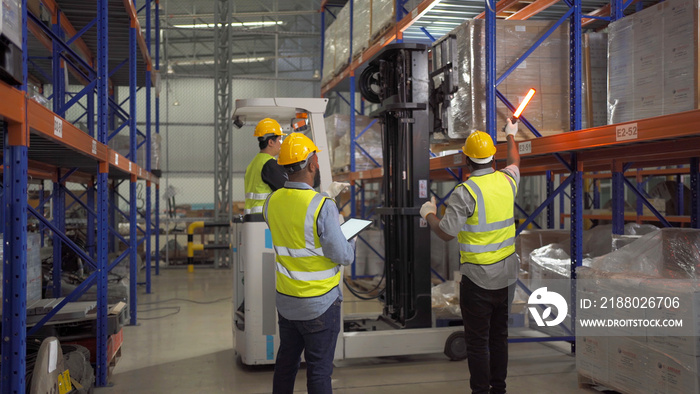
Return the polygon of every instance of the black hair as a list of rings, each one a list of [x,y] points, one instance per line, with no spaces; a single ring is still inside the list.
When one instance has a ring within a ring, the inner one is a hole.
[[[277,135],[270,135],[272,136],[262,137],[258,137],[259,145],[259,149],[261,150],[265,149],[268,145],[268,141],[271,139],[275,140],[281,136]]]

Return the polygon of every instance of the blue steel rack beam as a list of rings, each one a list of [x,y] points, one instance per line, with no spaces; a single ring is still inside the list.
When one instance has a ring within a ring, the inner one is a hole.
[[[98,296],[97,339],[97,385],[105,385],[107,376],[106,344],[107,273],[135,249],[129,250],[110,263],[107,256],[107,237],[111,230],[107,226],[107,182],[110,172],[119,169],[134,179],[142,178],[150,183],[157,180],[148,172],[128,161],[105,146],[109,130],[110,116],[120,110],[109,98],[109,77],[115,73],[109,70],[108,38],[109,30],[108,0],[99,0],[96,5],[98,17],[78,32],[66,30],[63,23],[54,23],[46,36],[53,39],[50,48],[53,54],[54,114],[4,84],[0,84],[3,99],[0,103],[0,115],[5,120],[1,125],[5,141],[3,155],[5,162],[3,197],[4,209],[5,262],[3,266],[3,273],[7,279],[3,288],[3,337],[14,339],[2,342],[3,361],[1,370],[0,391],[21,393],[26,390],[25,373],[26,295],[22,290],[26,282],[26,225],[28,211],[44,220],[42,224],[53,230],[57,245],[73,249],[88,262],[96,266],[97,270],[71,294],[63,304],[53,310],[54,314],[67,302],[78,297],[89,287],[96,283]],[[30,128],[32,133],[92,159],[95,164],[90,171],[85,167],[62,171],[57,166],[53,175],[42,175],[56,180],[56,187],[51,197],[57,215],[54,224],[43,219],[43,214],[27,207],[27,173],[50,174],[44,170],[30,170],[31,163],[32,151],[28,148]],[[62,186],[73,175],[87,183],[87,203],[78,202],[88,213],[88,240],[85,252],[81,250],[63,233],[62,227],[65,208],[64,195],[77,197]],[[96,23],[98,43],[96,68],[86,63],[67,46],[79,41]],[[78,119],[87,118],[89,136],[95,136],[95,114],[97,114],[97,141],[78,136],[79,131],[63,120],[65,112],[72,104],[78,104],[87,112]],[[75,60],[87,72],[77,77],[93,77],[77,95],[65,91],[64,67],[69,66],[74,73],[79,68],[69,63]],[[28,63],[27,38],[27,22],[36,18],[27,15],[26,0],[23,0],[23,88],[26,88]],[[54,21],[66,19],[62,12],[56,9]],[[60,290],[60,281],[52,287],[57,294]],[[62,38],[67,32],[71,37],[68,44]],[[85,172],[97,174],[95,178],[85,177]],[[52,127],[56,125],[63,127],[63,134]],[[86,95],[87,107],[79,102]],[[54,277],[60,279],[60,273],[56,271]],[[32,32],[40,31],[33,25]],[[60,258],[55,266],[60,269]],[[95,87],[98,91],[95,105]]]

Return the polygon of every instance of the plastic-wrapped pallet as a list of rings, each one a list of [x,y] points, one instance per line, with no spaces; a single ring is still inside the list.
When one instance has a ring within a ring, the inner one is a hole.
[[[569,304],[571,299],[571,290],[570,272],[571,268],[570,245],[570,238],[559,242],[546,245],[531,252],[529,257],[530,289],[534,290],[543,287],[547,287],[549,291],[560,293]],[[594,258],[612,253],[613,244],[612,225],[603,225],[584,232],[582,239],[583,266],[587,267],[593,264]],[[635,234],[646,233],[658,228],[648,225],[639,225],[635,223],[625,225],[625,234]],[[549,327],[538,327],[532,319],[529,327],[553,335],[564,335],[568,333],[559,326]],[[572,329],[571,317],[569,314],[563,324],[570,330]]]
[[[110,148],[114,150],[121,155],[125,157],[129,157],[130,149],[130,140],[129,136],[125,134],[123,135],[120,134],[113,137],[109,142]],[[144,144],[141,148],[137,150],[137,157],[136,164],[141,167],[145,168],[146,149]],[[139,136],[137,141],[140,143],[142,142],[143,138]]]
[[[337,15],[337,20],[332,24],[336,26],[335,33],[335,43],[336,47],[335,56],[335,64],[334,71],[336,74],[340,72],[349,64],[350,50],[350,11],[348,6],[344,6]]]
[[[375,39],[380,34],[385,31],[387,27],[392,26],[395,22],[395,0],[372,0],[371,31],[371,40]]]
[[[542,229],[544,230],[523,230],[517,237],[515,243],[516,252],[520,258],[520,268],[526,271],[529,271],[530,261],[530,253],[534,250],[546,245],[567,241],[570,237],[570,230]]]
[[[368,1],[355,1],[353,4],[353,25],[352,52],[353,58],[359,56],[368,46],[370,38],[371,28],[370,23],[372,16],[372,0]],[[348,4],[344,7],[349,7],[349,2]]]
[[[158,132],[158,134],[152,134],[151,149],[151,170],[161,170],[161,136]]]
[[[590,57],[590,66],[591,82],[589,87],[583,79],[584,92],[589,91],[591,95],[593,123],[588,125],[587,115],[587,104],[584,99],[584,107],[582,119],[582,129],[600,126],[607,124],[607,80],[608,74],[607,55],[608,37],[607,33],[586,33]]]
[[[324,84],[331,80],[335,74],[335,64],[336,46],[335,42],[336,38],[336,24],[334,23],[328,27],[324,33],[324,40],[323,73],[322,82]]]
[[[698,0],[668,0],[609,24],[609,52],[608,123],[611,124],[686,111],[698,108],[698,35],[696,31],[698,24]]]
[[[577,313],[579,319],[589,319],[593,317],[600,319],[624,319],[636,312],[648,320],[678,319],[683,321],[682,327],[633,326],[626,329],[631,333],[624,335],[615,335],[620,329],[578,328],[576,360],[579,373],[599,383],[621,392],[680,393],[700,393],[700,318],[700,230],[667,228],[652,232],[612,253],[593,259],[589,268],[579,270],[577,292],[578,298],[599,300],[611,297],[616,300],[619,296],[633,299],[637,296],[656,300],[660,306],[605,309],[587,308],[580,309]],[[667,301],[677,299],[677,306]]]
[[[348,115],[336,115],[325,117],[325,124],[329,149],[329,154],[331,158],[331,166],[334,171],[345,171],[349,170],[350,162],[350,120]],[[372,124],[356,141],[372,158],[380,167],[383,162],[382,158],[381,127],[378,122],[371,118],[363,116],[356,116],[355,135],[360,135],[366,128]],[[374,162],[358,149],[355,154],[356,171],[364,171],[379,167]]]
[[[382,253],[384,250],[384,237],[383,230],[373,228],[369,228],[361,233],[360,236],[365,242],[357,241],[356,248],[355,271],[356,275],[368,275],[372,276],[381,275],[384,271],[384,262],[381,257],[376,254],[372,249]],[[350,269],[346,269],[345,274],[350,275]]]
[[[521,101],[530,88],[534,88],[538,91],[523,114],[543,136],[569,130],[568,77],[568,25],[562,25],[540,44],[538,48],[509,75],[498,87],[499,91],[515,105]],[[458,89],[450,103],[447,116],[452,118],[453,126],[445,137],[452,139],[465,139],[473,130],[484,130],[486,123],[486,102],[484,94],[486,82],[485,63],[485,22],[481,20],[468,20],[450,32],[455,35],[458,49],[456,72]],[[496,61],[497,75],[501,75],[515,63],[551,26],[554,22],[538,21],[505,21],[499,20],[496,27],[497,47],[498,48]],[[497,106],[497,129],[503,128],[506,117],[513,115],[499,100]],[[533,136],[525,127],[521,127],[516,139],[529,139]]]
[[[26,297],[27,301],[42,299],[42,267],[40,251],[41,247],[41,236],[37,233],[27,233],[27,278]],[[3,273],[0,269],[0,292],[2,289],[3,277]],[[0,260],[3,260],[3,248],[0,248]],[[0,244],[3,240],[3,235],[0,233]]]

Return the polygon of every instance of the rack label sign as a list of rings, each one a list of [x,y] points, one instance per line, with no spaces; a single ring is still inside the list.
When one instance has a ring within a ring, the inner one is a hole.
[[[428,196],[428,184],[427,180],[423,179],[419,181],[419,198],[427,198]]]
[[[63,123],[62,119],[56,116],[54,116],[54,135],[62,139]]]
[[[412,19],[416,19],[418,15],[418,8],[414,8],[412,11]]]
[[[119,156],[116,152],[115,154],[115,165],[116,165],[120,164],[118,163],[119,161]]]
[[[637,123],[632,123],[628,124],[622,125],[616,127],[616,141],[634,140],[638,138],[638,130]]]
[[[519,154],[528,154],[532,152],[532,150],[531,141],[527,141],[523,142],[520,142],[518,145]]]
[[[129,162],[128,165],[128,171],[131,172],[132,170],[132,162]]]
[[[95,155],[97,154],[97,141],[93,140],[92,143],[92,154]]]

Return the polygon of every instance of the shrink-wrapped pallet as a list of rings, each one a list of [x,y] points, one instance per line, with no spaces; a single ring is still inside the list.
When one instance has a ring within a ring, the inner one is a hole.
[[[538,91],[522,115],[543,135],[569,131],[568,27],[563,24],[546,39],[498,86],[498,90],[516,107],[531,87]],[[457,50],[457,64],[454,72],[458,89],[450,103],[448,111],[448,123],[452,125],[444,138],[455,139],[465,139],[473,130],[486,130],[486,105],[485,22],[481,20],[469,20],[451,31],[456,36]],[[496,30],[496,75],[501,76],[536,42],[540,39],[553,23],[544,21],[499,21]],[[513,114],[497,99],[497,130],[505,125],[505,119]],[[534,136],[522,125],[516,139],[528,139]]]
[[[700,103],[698,97],[698,0],[668,0],[609,24],[609,82],[607,99],[608,105],[608,123],[612,124],[697,109]]]

